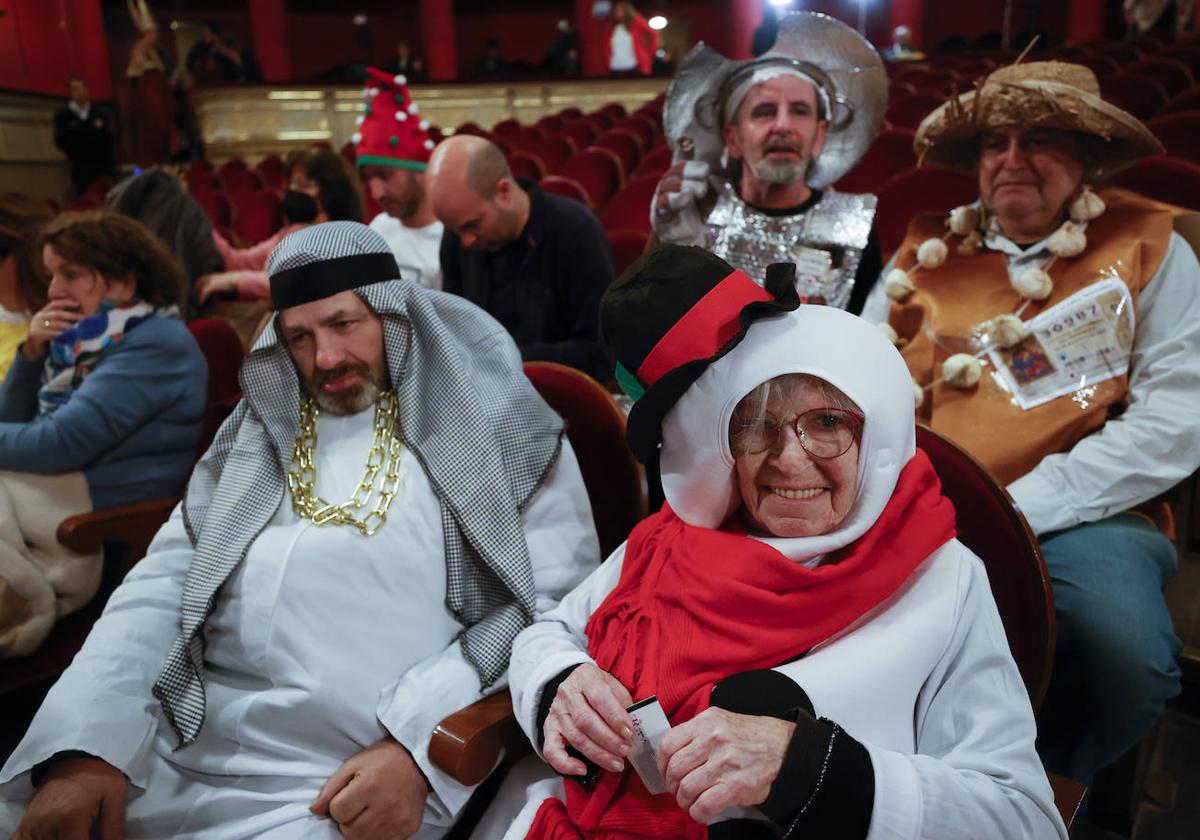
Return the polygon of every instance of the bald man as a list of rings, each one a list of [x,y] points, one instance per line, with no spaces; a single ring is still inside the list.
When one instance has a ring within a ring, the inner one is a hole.
[[[599,300],[615,274],[604,233],[594,214],[574,200],[543,193],[535,182],[515,179],[501,150],[483,138],[463,135],[446,139],[434,150],[427,172],[427,193],[434,213],[444,226],[440,255],[444,290],[464,297],[486,310],[510,332],[525,360],[555,361],[578,369],[603,382],[611,377],[611,367],[597,337]]]

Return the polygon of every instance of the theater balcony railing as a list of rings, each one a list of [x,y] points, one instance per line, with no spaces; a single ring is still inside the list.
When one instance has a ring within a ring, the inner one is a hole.
[[[192,90],[191,98],[209,159],[221,159],[237,155],[250,158],[325,141],[338,150],[356,130],[355,118],[363,112],[363,87],[290,85],[218,87]],[[631,111],[661,94],[669,80],[665,78],[642,79],[578,80],[413,85],[411,91],[423,117],[449,134],[458,125],[470,121],[487,128],[510,116],[527,125],[572,105],[587,113],[615,101]]]

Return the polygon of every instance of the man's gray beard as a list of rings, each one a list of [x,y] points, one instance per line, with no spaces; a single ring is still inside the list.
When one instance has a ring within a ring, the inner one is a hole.
[[[372,380],[367,380],[364,384],[332,395],[319,390],[310,391],[314,401],[320,410],[336,416],[346,416],[360,413],[373,405],[378,399],[382,389],[379,384]]]
[[[781,185],[789,185],[801,180],[805,177],[808,169],[808,161],[800,161],[794,162],[782,161],[776,162],[764,159],[753,165],[752,170],[758,179],[769,183]]]

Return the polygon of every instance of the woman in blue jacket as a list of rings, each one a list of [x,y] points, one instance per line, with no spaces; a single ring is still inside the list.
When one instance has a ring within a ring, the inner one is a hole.
[[[114,212],[65,213],[50,223],[41,235],[42,259],[50,280],[47,305],[33,315],[28,335],[0,389],[0,591],[0,656],[19,656],[37,648],[57,618],[81,607],[94,596],[100,577],[102,557],[72,553],[56,542],[57,523],[70,515],[179,493],[190,472],[202,434],[207,392],[207,368],[202,352],[177,315],[186,280],[165,247],[141,224]]]

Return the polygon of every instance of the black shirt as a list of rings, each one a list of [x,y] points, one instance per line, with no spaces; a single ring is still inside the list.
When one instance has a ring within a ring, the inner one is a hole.
[[[577,368],[604,382],[611,376],[611,366],[598,340],[598,310],[601,296],[614,279],[614,271],[603,228],[593,214],[578,201],[545,193],[533,181],[518,181],[530,198],[530,214],[524,229],[514,241],[494,253],[464,249],[458,236],[448,229],[444,232],[440,252],[444,290],[464,297],[489,312],[509,331],[526,361],[554,361]]]

